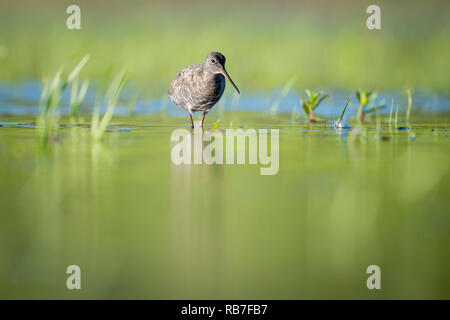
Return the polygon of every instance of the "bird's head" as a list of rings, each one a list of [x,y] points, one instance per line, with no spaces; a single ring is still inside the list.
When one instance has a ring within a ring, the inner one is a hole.
[[[205,60],[205,65],[208,70],[209,71],[218,74],[222,74],[225,78],[229,80],[238,93],[240,93],[239,89],[237,87],[232,80],[228,74],[225,68],[225,63],[226,59],[225,56],[218,52],[213,51],[209,53]]]

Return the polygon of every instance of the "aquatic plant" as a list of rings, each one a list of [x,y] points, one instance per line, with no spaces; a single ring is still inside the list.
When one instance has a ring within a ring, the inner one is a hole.
[[[399,106],[397,103],[396,107],[395,122],[395,127],[397,127],[398,123],[398,110]]]
[[[43,76],[42,83],[43,85],[40,100],[40,112],[37,123],[43,130],[43,134],[42,136],[45,142],[50,138],[54,138],[58,125],[58,118],[56,111],[59,106],[61,96],[68,86],[71,85],[78,76],[81,70],[88,61],[90,55],[86,55],[77,65],[64,81],[63,76],[62,78],[63,67],[60,67],[53,78],[49,79],[46,74]]]
[[[79,112],[81,106],[87,92],[88,86],[89,86],[89,82],[88,80],[84,80],[80,88],[80,90],[78,90],[78,82],[79,82],[78,78],[75,78],[72,83],[70,101],[70,117],[72,122],[78,122]]]
[[[333,123],[333,127],[336,128],[349,128],[351,127],[347,123],[343,121],[344,115],[348,106],[350,103],[350,99],[347,98],[346,100],[346,104],[338,120]]]
[[[105,74],[99,86],[97,93],[96,101],[93,114],[91,126],[91,133],[94,140],[99,141],[103,136],[106,129],[109,125],[113,115],[115,107],[121,92],[125,86],[127,79],[127,73],[124,69],[118,73],[110,84],[105,94],[103,94],[105,90],[107,81],[109,77],[110,69]],[[102,118],[100,120],[100,111],[101,105],[104,100],[107,106],[106,111]]]
[[[48,137],[52,136],[56,129],[57,123],[58,121],[56,117],[55,111],[59,103],[60,95],[55,89],[60,85],[61,70],[59,70],[53,78],[49,79],[47,75],[43,73],[42,80],[42,90],[40,100],[40,112],[37,121],[37,126],[42,128],[42,138],[43,142],[46,142]]]
[[[358,116],[361,123],[364,122],[364,118],[366,114],[372,113],[380,109],[385,107],[385,105],[383,104],[378,105],[370,107],[367,107],[370,102],[374,101],[377,95],[375,92],[371,91],[366,91],[359,89],[360,90],[356,90],[356,96],[359,103]]]
[[[281,100],[285,98],[295,83],[297,78],[295,76],[288,81],[286,83],[282,89],[281,92],[280,96],[272,103],[270,110],[270,114],[273,116],[277,114],[278,110]]]
[[[406,89],[408,103],[407,106],[407,113],[406,117],[408,122],[409,122],[411,109],[412,107],[412,94],[410,89]]]
[[[389,120],[388,121],[390,125],[392,122],[392,116],[394,103],[394,99],[392,97],[390,111],[389,116]]]
[[[316,121],[313,114],[315,109],[319,106],[322,101],[326,99],[330,95],[326,94],[323,94],[323,92],[314,92],[307,89],[304,91],[306,92],[308,96],[308,100],[304,100],[300,98],[301,103],[304,113],[308,116],[309,122],[313,122]]]

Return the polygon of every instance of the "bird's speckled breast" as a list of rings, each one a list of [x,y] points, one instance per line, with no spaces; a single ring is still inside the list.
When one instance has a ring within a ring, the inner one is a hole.
[[[221,74],[213,74],[208,77],[203,78],[204,80],[203,86],[203,90],[199,90],[198,100],[191,110],[195,111],[207,111],[215,105],[219,101],[223,94],[225,87],[225,77]]]

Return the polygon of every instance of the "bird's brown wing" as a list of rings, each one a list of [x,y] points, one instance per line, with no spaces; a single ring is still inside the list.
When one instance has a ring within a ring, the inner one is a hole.
[[[172,82],[169,88],[168,92],[171,99],[174,103],[186,109],[190,109],[193,102],[192,99],[192,94],[189,90],[196,86],[195,80],[201,64],[195,64],[187,67],[181,70]]]

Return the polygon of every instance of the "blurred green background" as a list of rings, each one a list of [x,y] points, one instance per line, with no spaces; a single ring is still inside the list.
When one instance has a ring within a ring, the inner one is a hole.
[[[92,58],[85,71],[87,77],[100,77],[109,65],[128,67],[132,80],[141,83],[140,91],[153,97],[161,97],[170,82],[180,69],[190,64],[202,61],[208,52],[215,50],[223,52],[227,58],[229,72],[243,90],[280,88],[293,77],[297,77],[296,87],[351,89],[365,87],[386,90],[408,87],[434,90],[449,95],[450,21],[448,17],[450,6],[449,1],[375,1],[381,8],[382,30],[367,30],[366,25],[366,9],[373,1],[217,1],[75,1],[81,8],[82,23],[81,30],[67,30],[66,25],[66,9],[72,1],[15,1],[7,0],[0,3],[0,80],[5,81],[29,79],[39,79],[43,73],[54,72],[64,63],[73,62],[88,53]]]

